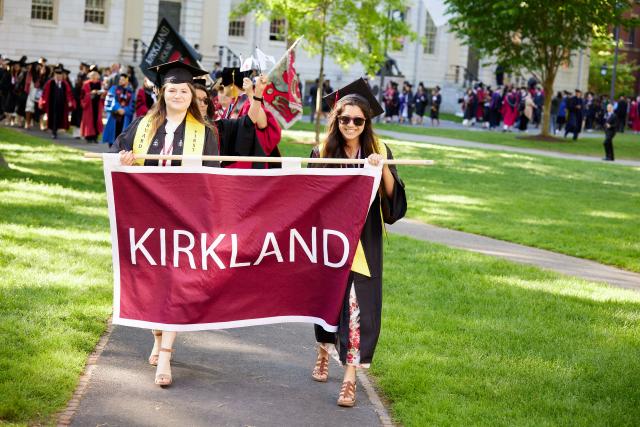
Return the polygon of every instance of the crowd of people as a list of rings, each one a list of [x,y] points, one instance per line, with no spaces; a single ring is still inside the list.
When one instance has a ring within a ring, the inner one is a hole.
[[[442,99],[441,91],[439,85],[428,91],[421,81],[414,93],[412,83],[404,81],[401,92],[398,88],[398,83],[394,81],[389,81],[384,91],[383,98],[385,109],[385,122],[395,122],[413,125],[423,125],[424,121],[424,117],[428,112],[432,125],[437,126],[440,124],[439,116]]]
[[[81,62],[74,79],[70,78],[71,72],[61,63],[49,64],[46,58],[42,57],[30,63],[24,55],[19,61],[0,57],[0,122],[6,126],[19,127],[27,129],[38,127],[43,131],[48,131],[55,140],[59,132],[71,128],[74,138],[82,138],[89,143],[103,142],[112,145],[116,139],[136,118],[143,117],[157,101],[158,90],[155,83],[144,76],[141,85],[133,66],[123,66],[116,62],[105,68]],[[199,79],[195,86],[199,92],[200,103],[203,108],[203,117],[210,122],[226,118],[236,118],[245,113],[248,107],[247,98],[242,87],[242,81],[246,74],[235,68],[225,75],[222,69],[211,75],[216,79]],[[275,148],[275,144],[271,142],[268,147]]]
[[[489,129],[500,129],[506,132],[516,129],[525,133],[529,127],[537,128],[541,125],[544,107],[545,95],[543,89],[534,82],[526,87],[517,87],[509,85],[502,88],[493,89],[480,83],[469,89],[459,101],[463,115],[463,126],[477,125]],[[623,132],[628,127],[635,133],[640,132],[640,96],[634,99],[622,96],[612,102],[605,96],[596,96],[592,91],[583,96],[582,90],[576,89],[573,94],[567,91],[558,92],[551,101],[550,112],[550,129],[553,134],[566,137],[570,135],[576,140],[580,132],[607,131],[608,106],[611,105],[617,119],[616,132]]]

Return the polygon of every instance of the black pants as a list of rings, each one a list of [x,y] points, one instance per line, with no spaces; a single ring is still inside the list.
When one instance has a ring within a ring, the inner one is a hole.
[[[604,145],[605,153],[605,158],[608,160],[614,160],[613,138],[616,134],[607,132],[605,135],[606,135],[603,145]]]

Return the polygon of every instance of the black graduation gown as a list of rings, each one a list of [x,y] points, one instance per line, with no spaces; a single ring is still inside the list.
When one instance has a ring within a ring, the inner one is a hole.
[[[582,107],[583,109],[583,102],[581,98],[574,96],[567,101],[567,107],[569,114],[566,129],[567,133],[580,133],[582,128],[583,114]]]
[[[205,142],[202,155],[265,156],[260,145],[255,143],[255,124],[246,116],[235,120],[221,120],[215,123],[215,131],[208,127],[205,128]],[[131,151],[137,129],[142,117],[138,117],[118,137],[112,147],[111,152],[118,152],[122,150]],[[166,120],[164,125],[157,130],[149,147],[147,154],[159,154],[164,146]],[[180,156],[183,152],[183,143],[186,124],[186,117],[174,133],[174,138],[172,154]],[[210,161],[203,161],[203,166],[219,167],[221,163]],[[158,160],[145,160],[144,166],[158,166]],[[181,166],[181,161],[172,161],[172,166]]]
[[[61,128],[67,128],[64,117],[67,103],[67,96],[65,84],[61,83],[59,87],[54,80],[50,88],[48,107],[49,106],[47,113],[48,115],[48,128],[54,131],[56,131]]]
[[[349,277],[349,284],[353,281],[360,312],[360,364],[371,364],[381,327],[382,292],[383,252],[383,229],[382,218],[388,224],[392,224],[406,215],[407,203],[404,185],[398,174],[395,165],[388,165],[395,181],[393,194],[390,199],[378,192],[370,208],[361,236],[361,240],[371,277],[352,272]],[[349,299],[350,285],[348,285],[344,298],[337,333],[326,332],[322,327],[315,325],[316,340],[321,343],[331,343],[336,344],[342,364],[346,363],[349,328]],[[310,157],[320,158],[318,149],[314,148]],[[394,159],[391,150],[385,145],[387,152],[387,159]]]

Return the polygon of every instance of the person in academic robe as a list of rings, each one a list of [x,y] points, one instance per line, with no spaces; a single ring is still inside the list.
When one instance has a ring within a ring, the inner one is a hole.
[[[82,117],[80,129],[82,137],[89,143],[97,143],[97,138],[103,130],[102,116],[104,105],[105,92],[102,88],[102,84],[100,74],[96,71],[91,71],[88,75],[88,79],[83,84],[80,97],[80,101],[82,108]]]
[[[71,124],[75,138],[80,138],[81,134],[81,128],[80,130],[83,115],[82,98],[82,92],[84,85],[88,78],[88,71],[89,65],[81,61],[72,91],[76,102],[76,107],[73,111],[71,117]]]
[[[511,90],[505,89],[505,93],[503,96],[502,111],[501,111],[503,118],[503,132],[510,131],[512,128],[519,114],[518,109],[520,100],[515,88],[509,89]]]
[[[25,92],[28,94],[25,106],[25,129],[30,129],[32,126],[37,103],[42,95],[42,83],[40,79],[40,65],[36,60],[28,65],[28,70],[25,82]]]
[[[102,143],[108,143],[110,148],[116,138],[130,125],[134,112],[134,94],[133,89],[129,83],[129,75],[122,73],[119,78],[118,84],[111,86],[106,96],[104,109],[107,113],[107,122],[104,130]]]
[[[575,90],[575,95],[568,100],[567,104],[568,116],[564,137],[566,138],[569,133],[573,133],[573,141],[577,140],[578,136],[582,129],[583,115],[583,105],[582,92],[578,89]]]
[[[138,88],[136,92],[134,104],[135,106],[135,118],[143,116],[149,111],[157,99],[157,97],[154,92],[154,87],[153,83],[146,76],[143,81],[143,85]]]
[[[265,154],[270,157],[281,157],[279,150],[277,146],[281,140],[281,128],[273,114],[264,107],[263,92],[257,90],[251,80],[246,77],[250,74],[241,72],[239,68],[225,68],[222,72],[222,85],[224,89],[225,95],[231,97],[231,105],[235,106],[241,103],[237,113],[237,117],[242,117],[246,115],[250,107],[251,103],[246,100],[250,100],[259,102],[265,114],[266,121],[262,122],[260,121],[255,123],[256,131],[256,143],[260,145]],[[237,162],[233,163],[227,163],[222,166],[232,168],[246,168],[258,167],[277,168],[281,165],[273,162],[266,165],[258,165],[254,163],[246,162]],[[269,83],[266,75],[259,75],[255,79],[260,82],[262,86],[266,87]]]
[[[64,78],[64,69],[57,66],[54,70],[54,78],[48,81],[44,86],[42,95],[39,102],[39,107],[47,113],[47,126],[52,132],[52,138],[57,140],[57,133],[60,128],[65,130],[69,128],[69,112],[75,108],[75,102],[70,85]]]
[[[627,123],[628,109],[628,105],[627,100],[625,96],[621,95],[619,98],[615,111],[618,117],[618,132],[624,133],[625,128]]]
[[[360,239],[362,250],[357,250],[352,266],[336,333],[327,332],[321,327],[315,324],[317,355],[316,364],[312,374],[313,379],[320,382],[327,382],[329,353],[334,345],[344,366],[343,380],[337,403],[341,406],[350,407],[355,405],[356,379],[356,369],[368,368],[373,358],[381,326],[384,223],[392,224],[404,216],[408,207],[404,186],[394,165],[384,165],[380,187],[369,211]],[[382,108],[362,78],[325,97],[325,99],[333,107],[329,116],[327,126],[327,136],[320,146],[313,149],[311,158],[354,158],[367,159],[371,165],[377,166],[385,159],[393,159],[391,151],[385,144],[381,143],[373,132],[372,119],[384,112]],[[340,165],[318,165],[310,167],[340,167]]]
[[[135,119],[127,129],[116,139],[111,150],[119,153],[121,165],[168,166],[181,166],[181,161],[136,159],[136,155],[152,154],[175,155],[246,155],[263,156],[260,146],[254,144],[255,136],[255,122],[265,120],[264,113],[259,103],[252,101],[247,115],[236,120],[221,120],[212,124],[206,122],[200,113],[192,80],[208,72],[177,61],[153,67],[160,78],[158,100],[146,116]],[[153,330],[154,344],[148,360],[151,365],[157,366],[155,380],[156,385],[167,386],[172,383],[170,360],[176,332]],[[218,161],[203,161],[203,165],[214,167],[221,166]],[[265,90],[258,82],[258,90]],[[187,145],[185,141],[196,141]]]
[[[630,107],[629,114],[629,118],[632,130],[636,134],[640,132],[640,95],[636,99],[631,102]]]
[[[436,86],[432,93],[431,100],[430,117],[432,126],[439,126],[440,124],[439,114],[440,108],[442,101],[442,96],[440,92],[440,87]]]
[[[602,160],[609,161],[614,161],[613,138],[614,138],[618,128],[618,123],[619,119],[617,115],[614,111],[613,104],[609,103],[607,106],[607,112],[605,116],[604,128],[605,132],[605,139],[603,143],[605,151],[605,156]]]

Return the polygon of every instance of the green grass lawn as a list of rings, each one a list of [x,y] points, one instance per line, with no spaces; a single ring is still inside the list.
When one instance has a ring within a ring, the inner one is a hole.
[[[381,336],[371,370],[392,406],[392,415],[405,426],[635,426],[640,416],[640,293],[610,288],[480,255],[390,235],[385,256],[384,301]]]
[[[441,146],[429,146],[392,140],[387,140],[396,157],[433,159],[438,163],[431,167],[400,167],[401,175],[405,181],[410,200],[408,216],[433,224],[488,236],[589,259],[635,271],[640,273],[640,168],[555,159],[537,156]],[[311,146],[288,143],[281,144],[284,156],[308,156]],[[301,131],[285,132],[286,141],[314,140],[312,133]]]
[[[640,294],[589,283],[524,266],[392,235],[385,247],[385,296],[382,334],[372,371],[392,405],[393,415],[406,426],[451,425],[633,425],[640,417],[640,330]],[[0,422],[23,424],[52,423],[52,414],[63,407],[72,394],[87,357],[103,331],[111,309],[111,253],[101,164],[80,160],[80,152],[0,128],[0,150],[13,169],[0,171],[0,378]],[[569,174],[574,187],[608,172],[621,174],[599,183],[610,193],[611,203],[599,207],[600,212],[624,212],[637,201],[637,190],[627,181],[638,172],[630,168],[598,166],[594,176],[572,169],[577,162],[547,163],[547,159],[523,157],[507,158],[475,150],[441,149],[427,150],[395,142],[396,155],[435,158],[440,165],[427,169],[401,169],[409,190],[411,215],[465,219],[466,208],[479,206],[488,211],[501,209],[511,190],[493,176],[510,173],[509,182],[560,173]],[[636,210],[626,221],[614,222],[608,230],[616,235],[608,244],[638,241],[632,223],[638,224]],[[464,183],[481,191],[494,190],[496,199],[476,194],[483,204],[466,204],[472,196],[462,192]],[[288,143],[282,147],[287,155],[307,155],[311,147]],[[517,224],[507,216],[523,212],[507,210],[502,216],[511,231]],[[578,213],[586,211],[577,192],[575,201]],[[633,193],[624,206],[619,197]],[[612,213],[593,217],[616,219]],[[525,196],[515,193],[518,204]],[[576,223],[586,217],[577,214]],[[535,199],[545,195],[532,192]]]
[[[520,139],[519,133],[504,133],[497,131],[432,128],[430,125],[425,127],[409,126],[394,124],[375,124],[376,129],[428,136],[442,137],[477,142],[525,148],[529,148],[573,154],[600,157],[604,156],[603,142],[604,136],[595,138],[582,136],[577,142],[560,138],[558,142],[549,142],[526,140]],[[640,160],[640,135],[634,135],[629,131],[622,134],[618,133],[614,139],[614,147],[616,158],[623,159]],[[314,125],[307,122],[298,122],[290,129],[296,131],[315,131]],[[324,125],[320,131],[324,132]]]
[[[52,422],[51,414],[62,408],[71,396],[87,358],[104,330],[111,311],[112,278],[107,214],[102,169],[99,163],[80,160],[79,152],[0,128],[0,150],[13,168],[0,170],[0,348],[0,420],[32,424]]]

